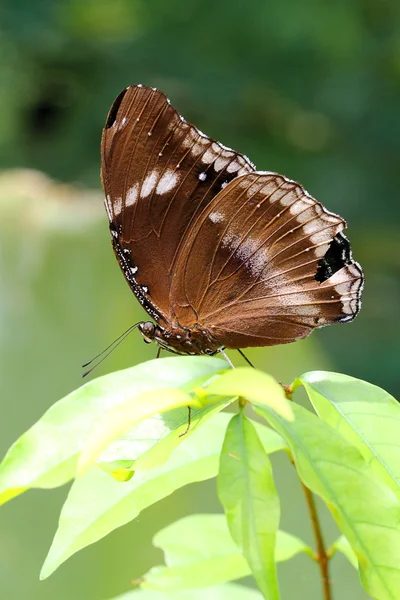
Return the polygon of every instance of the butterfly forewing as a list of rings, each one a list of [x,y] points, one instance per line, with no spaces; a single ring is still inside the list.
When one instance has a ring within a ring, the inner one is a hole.
[[[340,232],[346,227],[342,218],[329,212],[298,184],[274,173],[260,173],[256,172],[235,179],[209,203],[188,233],[179,256],[171,297],[175,312],[180,322],[187,322],[190,327],[210,327],[212,335],[225,347],[237,347],[269,345],[289,342],[309,334],[313,328],[339,321],[351,320],[358,313],[363,271],[352,260],[348,242]],[[331,247],[339,246],[339,239],[342,247],[335,251],[325,267],[323,261]],[[321,275],[317,281],[317,271]]]
[[[128,282],[142,304],[155,319],[171,320],[170,291],[171,279],[179,249],[185,235],[203,209],[223,187],[239,175],[253,171],[254,167],[248,159],[211,139],[183,119],[171,105],[164,94],[156,90],[139,86],[130,86],[119,95],[111,108],[102,137],[102,179],[106,197],[105,201],[116,254]]]

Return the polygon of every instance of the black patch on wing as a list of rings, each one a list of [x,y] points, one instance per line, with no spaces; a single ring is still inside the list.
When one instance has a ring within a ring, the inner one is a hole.
[[[109,112],[105,126],[105,129],[108,129],[113,126],[114,122],[115,122],[118,111],[124,97],[127,92],[127,88],[124,88],[116,98]]]
[[[352,261],[352,255],[349,241],[341,232],[333,238],[329,248],[323,258],[318,261],[318,268],[315,277],[316,281],[321,283],[327,280],[344,266],[350,264]]]
[[[215,195],[229,183],[238,176],[238,171],[230,172],[227,171],[227,165],[222,170],[218,171],[215,169],[214,162],[209,165],[200,165],[196,167],[197,177],[200,183],[203,183],[205,188],[210,186],[210,181],[213,181],[212,187],[210,188],[213,194]],[[200,189],[201,194],[203,193],[201,187]],[[223,180],[221,183],[221,178]]]

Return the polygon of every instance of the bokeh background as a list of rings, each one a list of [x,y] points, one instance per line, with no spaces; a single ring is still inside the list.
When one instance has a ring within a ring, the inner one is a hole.
[[[337,0],[333,3],[317,1],[213,0],[1,0],[0,13],[0,355],[1,383],[0,454],[55,401],[81,384],[80,364],[100,350],[143,314],[123,278],[112,253],[99,180],[99,139],[107,111],[118,91],[133,82],[162,88],[185,117],[210,135],[248,155],[260,169],[277,171],[301,182],[318,200],[347,219],[355,257],[362,263],[366,276],[363,310],[355,323],[318,330],[310,339],[292,345],[248,352],[254,363],[287,383],[305,370],[332,369],[366,379],[396,394],[400,381],[398,364],[400,287],[399,185],[400,127],[400,3],[396,0]],[[31,492],[15,500],[0,510],[0,597],[9,600],[101,600],[130,589],[130,581],[162,558],[151,546],[152,533],[185,513],[219,511],[214,481],[187,487],[141,515],[137,520],[74,557],[48,580],[39,584],[38,574],[56,527],[58,514],[68,489]],[[277,483],[282,495],[282,528],[313,541],[298,482],[284,457],[273,458]],[[283,600],[320,598],[320,584],[315,566],[303,556],[279,568]],[[155,356],[155,348],[144,345],[136,332],[97,370],[99,375]],[[336,598],[365,600],[354,571],[340,556],[331,563]],[[335,526],[326,514],[324,524],[328,542],[336,536]]]

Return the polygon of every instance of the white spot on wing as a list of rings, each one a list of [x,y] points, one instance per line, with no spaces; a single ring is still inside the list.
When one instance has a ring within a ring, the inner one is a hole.
[[[315,233],[319,229],[320,225],[319,220],[315,219],[312,220],[304,224],[302,228],[305,234],[307,235]]]
[[[205,172],[201,172],[199,175],[199,180],[204,181],[207,179],[207,174]]]
[[[242,239],[240,235],[230,233],[226,233],[222,239],[222,246],[227,247],[233,252],[233,256],[242,263],[245,263],[245,268],[249,270],[252,276],[256,277],[260,275],[267,264],[268,259],[265,247],[260,247],[259,239],[249,237]]]
[[[326,253],[329,248],[329,243],[315,247],[317,248],[314,249],[314,253],[317,259],[322,258]]]
[[[208,149],[203,155],[201,159],[205,164],[209,164],[213,162],[215,160],[216,156],[214,152],[210,149]]]
[[[241,166],[238,162],[234,161],[227,166],[227,172],[231,173],[239,170]]]
[[[246,191],[248,197],[252,197],[260,190],[260,186],[258,183],[254,183],[250,185]]]
[[[204,150],[200,144],[195,144],[191,146],[191,154],[196,157],[197,156]]]
[[[311,215],[309,209],[310,205],[307,201],[299,200],[290,205],[289,211],[292,216],[296,216],[296,222],[303,224],[309,220]]]
[[[130,206],[134,204],[137,201],[139,188],[139,184],[137,183],[136,183],[129,189],[126,198],[125,202],[126,206]]]
[[[158,176],[157,170],[153,170],[146,178],[141,189],[141,195],[140,193],[141,198],[145,198],[151,194],[153,192],[157,182]]]
[[[216,223],[224,221],[224,217],[223,214],[219,213],[218,211],[214,211],[209,214],[209,219],[214,223]]]
[[[122,198],[120,197],[121,198],[116,198],[113,205],[113,210],[114,214],[118,215],[121,213],[122,207]]]
[[[291,190],[287,191],[288,190],[282,190],[283,194],[282,195],[278,200],[282,206],[286,207],[292,205],[295,201],[296,203],[296,197]]]
[[[214,165],[214,169],[217,171],[219,171],[225,168],[229,161],[229,159],[220,157],[218,157],[215,162]]]
[[[105,205],[108,217],[111,222],[112,219],[112,207],[110,195],[107,195],[105,198]]]
[[[178,175],[172,170],[168,169],[162,176],[158,184],[156,189],[156,193],[161,195],[170,191],[176,186],[179,179]]]
[[[310,236],[310,240],[313,245],[325,242],[329,239],[331,238],[331,233],[330,235],[329,230],[323,230],[318,232],[317,232]]]

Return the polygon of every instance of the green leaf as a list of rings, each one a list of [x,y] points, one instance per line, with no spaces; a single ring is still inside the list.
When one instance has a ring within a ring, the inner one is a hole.
[[[148,419],[116,441],[112,443],[106,451],[102,453],[99,466],[118,480],[128,480],[133,473],[132,468],[136,470],[157,466],[163,463],[172,451],[187,435],[177,440],[176,435],[169,435],[159,438],[166,419],[173,413],[168,413],[163,415],[162,419]],[[289,450],[283,438],[272,429],[266,427],[260,423],[256,423],[257,428],[266,452],[271,453],[280,450]],[[191,422],[189,433],[193,433],[197,428],[205,423],[208,419],[221,410],[227,403],[221,405],[209,406],[205,409],[192,409]],[[187,411],[184,410],[184,418],[179,424],[178,431],[187,427]],[[146,451],[149,442],[155,435],[160,440]],[[133,456],[137,457],[133,463],[132,459]],[[145,453],[140,455],[141,450]],[[175,414],[178,411],[171,411]],[[130,456],[131,460],[126,459]],[[144,443],[144,449],[141,448]]]
[[[280,415],[289,420],[293,420],[293,415],[290,402],[287,399],[283,387],[271,376],[261,371],[248,367],[241,367],[222,374],[218,377],[214,377],[210,383],[204,387],[209,395],[215,394],[229,396],[241,396],[253,403],[270,406]]]
[[[104,376],[87,383],[52,406],[35,425],[19,438],[9,450],[0,467],[0,503],[8,500],[29,488],[35,487],[52,488],[63,484],[75,476],[77,457],[84,440],[94,423],[103,417],[104,413],[136,394],[159,387],[176,388],[204,375],[211,375],[226,368],[226,361],[209,357],[174,357],[149,361],[128,369]],[[187,409],[178,409],[172,413],[152,420],[151,435],[149,435],[149,422],[140,423],[133,435],[133,439],[139,440],[134,453],[129,456],[131,460],[143,454],[165,437],[174,437],[173,441],[164,445],[163,450],[171,450],[181,442],[177,434],[185,429],[187,418]],[[193,425],[208,412],[215,412],[215,407],[209,407],[191,416]]]
[[[202,407],[200,401],[180,389],[162,388],[157,388],[136,394],[131,398],[106,413],[102,420],[98,421],[94,426],[85,442],[78,460],[77,470],[80,475],[89,468],[99,456],[113,441],[129,431],[136,423],[175,408],[187,406]]]
[[[59,526],[52,545],[43,567],[41,577],[46,578],[63,562],[73,554],[84,547],[100,539],[116,528],[137,517],[142,510],[169,495],[177,489],[192,482],[199,481],[215,476],[218,468],[218,460],[226,425],[226,418],[218,419],[219,414],[185,440],[161,466],[136,472],[134,477],[129,481],[122,483],[115,481],[102,471],[94,467],[74,482],[60,516]]]
[[[225,514],[197,514],[184,517],[162,529],[153,537],[153,545],[159,548],[164,552],[166,565],[170,566],[188,564],[195,562],[199,559],[211,556],[238,554],[240,551],[230,535]],[[277,562],[287,561],[302,551],[313,555],[311,548],[298,538],[282,531],[278,531],[275,557]]]
[[[226,514],[229,530],[234,540],[245,556],[255,579],[265,598],[269,600],[275,600],[279,598],[278,582],[276,573],[275,554],[276,533],[278,528],[280,512],[279,498],[273,481],[271,464],[252,423],[242,412],[232,418],[227,429],[221,455],[218,479],[218,494]]]
[[[131,480],[121,483],[114,480],[95,466],[74,482],[61,513],[59,527],[42,570],[42,578],[48,577],[61,564],[79,550],[97,541],[115,529],[137,517],[144,509],[170,494],[177,489],[192,482],[211,478],[217,474],[220,454],[227,424],[232,415],[219,413],[205,423],[190,436],[184,436],[184,442],[179,445],[163,464],[154,468],[137,471]],[[280,449],[286,445],[279,436],[269,428],[257,423],[257,430],[263,443],[272,452]]]
[[[206,600],[262,600],[261,594],[257,591],[238,584],[227,584],[208,588],[206,591],[204,589],[196,590],[191,590],[168,592],[152,590],[137,590],[126,593],[115,598],[114,600],[205,600],[205,594],[206,593]]]
[[[341,535],[332,545],[330,552],[331,557],[336,551],[340,551],[349,561],[354,568],[358,570],[358,562],[357,557],[351,547],[348,541],[344,535]]]
[[[269,409],[258,407],[257,412],[265,417],[268,421],[286,440],[290,447],[299,476],[305,485],[324,500],[342,532],[349,541],[358,559],[361,580],[366,590],[375,598],[382,600],[398,600],[400,585],[400,507],[394,492],[382,482],[373,476],[373,472],[357,449],[333,429],[312,413],[293,403],[295,418],[294,422],[288,422]]]
[[[319,416],[359,449],[378,477],[394,490],[400,500],[400,405],[393,397],[381,388],[361,380],[345,375],[319,371],[304,374],[299,379],[304,386],[311,401]]]
[[[191,413],[190,427],[187,432],[188,420],[188,409],[176,409],[150,418],[140,422],[128,432],[110,444],[106,450],[102,452],[97,462],[100,467],[115,476],[117,470],[129,472],[155,467],[162,464],[174,449],[215,414],[221,411],[230,402],[226,400],[222,403],[209,405],[200,409],[192,408]],[[187,431],[184,435],[180,435]]]
[[[188,516],[170,525],[157,533],[153,540],[153,544],[164,551],[166,566],[158,566],[151,569],[143,578],[142,587],[164,590],[168,591],[210,586],[237,579],[251,574],[250,567],[229,533],[225,516],[220,514],[216,515],[205,514]],[[312,555],[312,551],[299,539],[284,532],[278,531],[275,558],[276,562],[288,560],[302,551]]]

